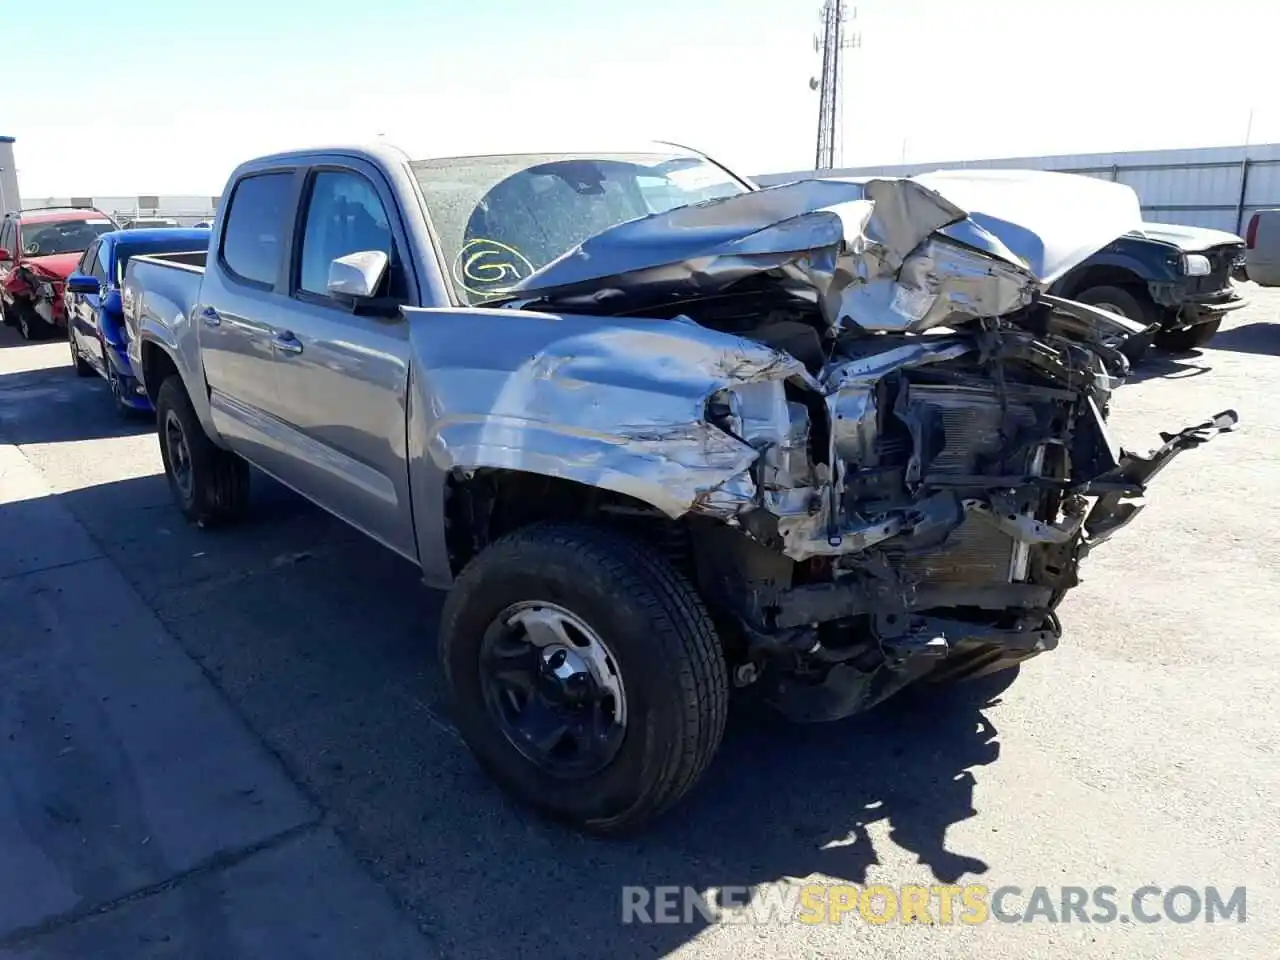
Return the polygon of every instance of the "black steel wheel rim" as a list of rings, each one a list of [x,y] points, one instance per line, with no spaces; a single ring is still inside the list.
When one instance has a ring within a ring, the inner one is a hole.
[[[494,619],[483,635],[480,652],[480,686],[488,713],[508,741],[541,771],[561,779],[581,779],[602,771],[617,755],[625,736],[627,719],[626,695],[617,662],[597,632],[573,612],[557,605],[543,602],[523,602],[509,606]]]
[[[172,479],[185,500],[191,499],[193,484],[193,473],[190,453],[182,423],[175,412],[171,410],[166,413],[164,428],[165,445],[169,455],[169,468]]]

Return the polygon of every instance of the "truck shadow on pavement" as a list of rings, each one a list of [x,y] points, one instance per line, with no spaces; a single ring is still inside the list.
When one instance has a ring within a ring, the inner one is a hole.
[[[1199,361],[1203,356],[1203,352],[1195,351],[1184,354],[1171,354],[1152,350],[1144,359],[1139,366],[1133,370],[1125,382],[1131,384],[1156,379],[1185,379],[1206,374],[1212,372],[1212,367]]]
[[[107,382],[100,378],[78,378],[69,365],[0,375],[0,441],[19,445],[63,442],[129,436],[156,431],[154,415],[117,412]]]
[[[736,711],[721,751],[703,782],[680,806],[638,838],[598,841],[537,818],[505,798],[479,770],[449,723],[434,649],[441,595],[423,588],[413,567],[273,483],[255,474],[254,517],[234,531],[208,532],[185,526],[170,505],[163,477],[141,477],[58,495],[68,508],[311,799],[325,809],[346,844],[447,955],[472,958],[656,956],[684,945],[712,922],[695,911],[688,923],[622,925],[623,886],[748,887],[814,875],[859,885],[881,860],[870,835],[880,825],[940,883],[986,872],[981,850],[947,848],[948,827],[973,816],[974,770],[999,758],[998,734],[985,709],[1003,681],[907,692],[866,716],[830,725],[797,727],[754,711]],[[876,878],[891,884],[910,880],[891,869]]]
[[[1210,344],[1211,349],[1271,356],[1280,356],[1280,324],[1269,322],[1253,322],[1218,332]]]

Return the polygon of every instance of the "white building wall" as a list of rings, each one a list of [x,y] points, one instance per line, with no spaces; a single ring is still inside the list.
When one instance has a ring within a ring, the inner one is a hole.
[[[824,172],[823,176],[907,176],[942,168],[1038,169],[1080,173],[1125,183],[1136,190],[1148,221],[1193,225],[1242,232],[1254,210],[1280,206],[1280,143],[1264,145],[992,159],[847,168]],[[761,175],[754,179],[763,186],[815,176],[812,170]]]
[[[12,138],[0,136],[0,215],[18,210],[23,205],[20,197],[16,172],[16,163],[14,155],[14,143]]]

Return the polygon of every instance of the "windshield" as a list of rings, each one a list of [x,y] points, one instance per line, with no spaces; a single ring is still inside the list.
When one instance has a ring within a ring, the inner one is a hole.
[[[685,153],[579,154],[504,155],[416,161],[410,165],[425,197],[430,218],[441,243],[447,269],[461,302],[473,304],[504,295],[510,287],[593,235],[625,221],[708,200],[748,192],[748,188],[722,168],[698,156]]]
[[[111,222],[103,217],[85,220],[74,220],[39,223],[25,223],[20,226],[20,240],[22,251],[26,256],[34,257],[84,252],[98,236],[116,229]]]

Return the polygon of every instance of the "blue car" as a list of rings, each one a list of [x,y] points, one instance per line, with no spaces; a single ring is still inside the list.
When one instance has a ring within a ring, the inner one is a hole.
[[[127,351],[128,344],[121,306],[121,285],[127,262],[132,256],[207,250],[211,233],[208,228],[143,228],[103,233],[90,245],[66,283],[65,293],[67,326],[72,360],[77,374],[84,377],[100,375],[108,381],[117,404],[124,411],[150,412],[152,407],[131,366]]]

